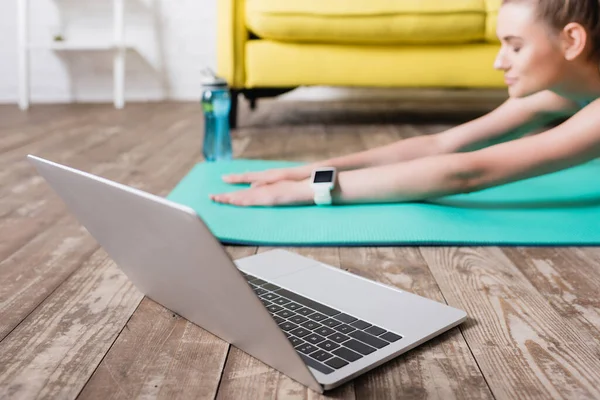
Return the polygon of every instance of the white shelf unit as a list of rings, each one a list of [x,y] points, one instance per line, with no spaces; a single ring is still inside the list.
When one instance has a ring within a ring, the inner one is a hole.
[[[120,109],[124,108],[125,60],[127,46],[124,40],[124,0],[113,0],[113,43],[91,42],[71,42],[67,41],[42,43],[30,43],[29,38],[30,15],[29,8],[29,0],[18,0],[17,14],[18,30],[18,61],[19,83],[19,106],[22,111],[28,109],[30,104],[30,51],[38,49],[48,49],[60,51],[104,50],[113,52],[113,100],[115,108]]]

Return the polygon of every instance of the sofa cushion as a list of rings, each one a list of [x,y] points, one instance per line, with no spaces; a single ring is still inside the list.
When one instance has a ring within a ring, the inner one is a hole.
[[[484,40],[486,34],[487,12],[486,0],[246,0],[246,25],[253,33],[262,38],[283,41],[370,44],[415,43],[461,43]]]
[[[253,88],[310,86],[314,85],[352,87],[360,87],[469,88],[506,88],[503,73],[492,68],[499,46],[489,43],[445,45],[402,46],[374,45],[370,46],[356,45],[336,45],[309,43],[278,42],[266,40],[249,40],[245,47],[245,87]]]

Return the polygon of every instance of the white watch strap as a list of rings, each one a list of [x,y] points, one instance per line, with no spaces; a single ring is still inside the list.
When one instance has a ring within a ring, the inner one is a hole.
[[[332,200],[330,190],[325,189],[327,190],[316,191],[314,195],[314,203],[317,205],[328,205],[332,203]]]

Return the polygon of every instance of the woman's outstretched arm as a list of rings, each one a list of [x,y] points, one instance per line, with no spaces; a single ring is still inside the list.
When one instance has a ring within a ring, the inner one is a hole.
[[[484,116],[445,131],[430,135],[407,138],[390,144],[359,152],[316,162],[293,168],[284,168],[224,176],[224,180],[229,183],[247,183],[262,185],[284,180],[301,180],[309,178],[314,168],[324,166],[335,167],[341,171],[374,167],[402,162],[430,156],[465,151],[479,147],[484,147],[490,142],[501,140],[505,137],[519,136],[540,127],[556,118],[573,112],[574,106],[571,102],[550,92],[541,93],[521,99],[510,98],[497,108]]]
[[[590,105],[563,124],[537,135],[495,145],[474,151],[460,152],[464,148],[495,137],[489,133],[494,131],[488,125],[497,126],[503,120],[510,120],[514,123],[515,104],[519,100],[520,114],[528,123],[533,118],[525,118],[525,113],[535,112],[537,120],[550,119],[568,112],[573,112],[573,103],[547,92],[536,95],[537,102],[532,101],[533,97],[507,102],[490,114],[445,133],[442,143],[454,152],[447,151],[397,163],[343,171],[338,174],[338,184],[334,193],[334,202],[341,203],[413,201],[439,197],[444,195],[468,192],[560,169],[585,160],[589,157],[588,149],[575,146],[573,138],[579,138],[591,147],[596,143],[595,129],[589,128],[587,118],[594,115],[594,108],[599,108],[597,104]],[[214,201],[242,206],[263,205],[311,204],[313,194],[307,178],[297,181],[285,180],[236,192],[212,195]],[[487,135],[475,135],[477,125],[488,126]]]

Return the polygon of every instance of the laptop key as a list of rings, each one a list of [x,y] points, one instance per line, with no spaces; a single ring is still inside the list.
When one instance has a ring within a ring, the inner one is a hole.
[[[325,350],[330,351],[331,351],[341,346],[329,340],[324,340],[326,341],[317,344],[317,346]]]
[[[314,313],[314,311],[308,308],[304,307],[297,310],[296,311],[296,312],[305,316],[307,316]]]
[[[319,350],[315,352],[310,354],[309,355],[319,361],[324,361],[334,356],[322,350]]]
[[[328,316],[333,316],[339,314],[340,312],[334,309],[312,300],[297,294],[289,291],[285,289],[281,289],[277,291],[277,295],[283,296],[289,299],[298,303],[302,304]]]
[[[343,313],[342,313],[332,317],[340,321],[348,324],[353,322],[357,320],[357,318],[351,316]]]
[[[263,289],[259,288],[253,288],[254,292],[259,296],[264,294],[268,292],[267,291]]]
[[[334,369],[328,367],[323,364],[303,354],[299,354],[307,366],[311,367],[320,372],[324,374],[329,374],[335,371],[334,370]]]
[[[279,305],[283,305],[290,302],[290,300],[280,297],[272,302]]]
[[[325,338],[317,334],[313,333],[312,334],[305,337],[304,336],[304,340],[313,344],[316,344],[321,342],[325,340]]]
[[[336,369],[338,369],[347,365],[349,363],[337,357],[335,357],[326,361],[325,364],[326,364]]]
[[[285,322],[279,325],[280,326],[282,330],[287,331],[298,328],[298,326],[288,321]]]
[[[345,324],[342,325],[334,327],[334,329],[342,333],[347,334],[351,332],[356,330],[356,328],[350,326]]]
[[[316,312],[318,313],[315,313],[308,315],[308,319],[309,318],[315,321],[322,321],[328,318],[327,317],[327,316],[323,314]]]
[[[298,346],[306,342],[296,337],[292,336],[288,338],[294,347]]]
[[[287,318],[294,323],[299,324],[303,324],[301,323],[305,322],[309,320],[307,318],[300,315],[292,315],[294,316]]]
[[[358,320],[350,324],[352,326],[358,329],[364,330],[365,329],[371,326],[372,325],[362,320]]]
[[[325,326],[323,326],[315,330],[315,332],[323,336],[328,336],[336,332],[332,329]]]
[[[310,321],[310,320],[302,324],[302,326],[308,329],[313,330],[314,330],[322,326],[322,325],[314,321]]]
[[[402,336],[397,335],[391,332],[388,332],[384,334],[379,337],[389,342],[394,342],[402,338]]]
[[[295,315],[293,312],[283,309],[285,310],[280,311],[275,315],[277,315],[283,318],[289,318]]]
[[[376,351],[376,349],[372,347],[358,341],[354,339],[350,339],[349,341],[343,343],[343,346],[345,346],[361,354],[366,355]]]
[[[379,336],[386,332],[387,331],[377,326],[372,326],[364,330],[366,332],[375,336]]]
[[[286,304],[285,303],[284,307],[290,310],[297,310],[303,307],[303,306],[297,303],[291,302]]]
[[[341,322],[330,318],[328,319],[323,321],[322,324],[329,327],[333,327],[337,326],[341,324]]]
[[[351,338],[343,334],[337,332],[327,337],[327,339],[331,340],[337,343],[342,343]]]
[[[272,304],[271,302],[265,299],[260,299],[261,301],[265,306],[266,307]]]
[[[382,348],[390,344],[389,343],[363,331],[358,330],[353,332],[349,333],[349,337],[350,336],[363,342],[371,346],[378,348]]]
[[[302,338],[303,337],[310,334],[312,332],[304,328],[300,327],[296,329],[290,332],[290,333],[294,335]]]
[[[266,307],[271,313],[275,313],[283,309],[279,306],[274,304],[272,304]]]
[[[272,301],[273,301],[280,298],[276,295],[272,293],[268,293],[263,295],[262,294],[261,298],[266,299]]]
[[[315,346],[309,343],[306,343],[306,342],[296,347],[296,350],[303,353],[308,354],[312,353],[318,350],[319,349]]]
[[[277,322],[275,323],[279,324],[286,321],[282,318],[277,316],[273,316],[273,319]]]
[[[350,362],[356,361],[357,360],[363,357],[362,355],[344,347],[341,347],[331,352],[334,354]]]

